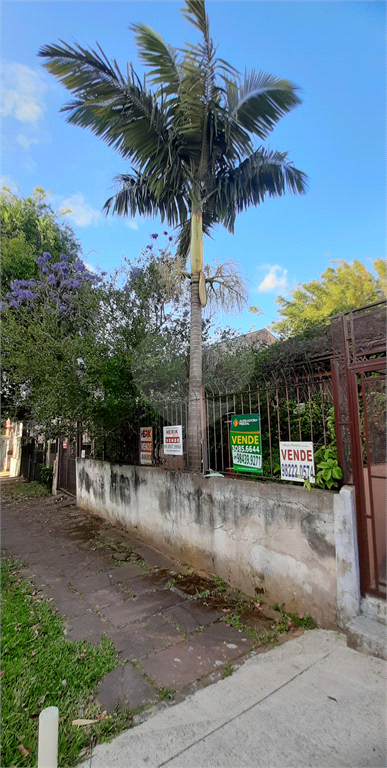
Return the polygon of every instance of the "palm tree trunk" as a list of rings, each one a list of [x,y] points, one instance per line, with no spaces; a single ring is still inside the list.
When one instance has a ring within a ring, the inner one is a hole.
[[[201,204],[197,203],[192,207],[190,259],[191,263],[191,313],[190,336],[189,401],[187,439],[188,467],[192,472],[201,472],[201,450],[203,434],[202,423],[202,415],[203,411],[202,402],[203,398],[202,389],[202,308],[199,296],[199,280],[203,265],[202,209]]]

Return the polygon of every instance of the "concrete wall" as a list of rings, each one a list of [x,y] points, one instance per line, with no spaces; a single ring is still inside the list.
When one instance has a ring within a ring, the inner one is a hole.
[[[123,526],[163,552],[195,567],[220,576],[232,586],[252,595],[263,591],[268,602],[285,602],[286,609],[311,614],[322,627],[334,627],[337,622],[337,574],[352,557],[342,542],[339,562],[336,556],[335,526],[342,537],[342,526],[335,525],[336,505],[342,516],[344,509],[340,494],[317,490],[310,493],[302,487],[224,478],[209,478],[177,472],[168,472],[159,468],[116,465],[89,459],[78,459],[77,464],[77,501],[79,506]]]

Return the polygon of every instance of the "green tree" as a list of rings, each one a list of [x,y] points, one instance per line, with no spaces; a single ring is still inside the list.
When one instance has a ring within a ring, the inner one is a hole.
[[[2,242],[1,281],[2,297],[8,291],[12,280],[21,279],[27,280],[38,276],[38,267],[35,260],[45,252],[50,252],[55,262],[59,261],[60,257],[64,252],[73,262],[77,257],[80,250],[80,245],[73,231],[69,225],[60,221],[58,216],[46,201],[49,193],[40,187],[35,187],[32,196],[25,198],[14,194],[9,187],[4,186],[1,191],[0,198],[0,215]]]
[[[202,378],[202,307],[206,301],[203,268],[203,235],[220,223],[233,233],[236,215],[250,206],[261,204],[266,196],[277,197],[285,193],[286,188],[295,194],[305,192],[305,175],[293,167],[286,154],[254,146],[254,139],[265,140],[278,121],[300,103],[295,86],[288,81],[254,70],[242,79],[232,67],[217,57],[214,43],[210,36],[204,0],[185,0],[184,16],[202,34],[202,41],[195,46],[186,44],[180,52],[174,49],[149,27],[139,24],[132,26],[142,61],[151,69],[149,80],[142,82],[129,64],[124,75],[114,60],[111,64],[100,48],[96,51],[66,44],[45,46],[38,53],[47,60],[44,66],[74,94],[74,100],[63,107],[70,123],[89,128],[133,164],[133,173],[117,177],[122,189],[104,205],[106,210],[121,215],[158,215],[170,225],[179,226],[179,253],[184,261],[190,251],[191,307],[188,443],[191,470],[200,470]]]
[[[316,280],[297,286],[292,292],[289,301],[280,295],[275,302],[280,305],[279,314],[282,318],[272,325],[272,330],[284,338],[302,333],[308,329],[328,323],[331,317],[339,313],[377,302],[387,297],[386,272],[386,260],[379,258],[372,261],[376,276],[361,262],[357,260],[350,262],[338,261],[337,266],[329,267],[320,276],[321,280]]]

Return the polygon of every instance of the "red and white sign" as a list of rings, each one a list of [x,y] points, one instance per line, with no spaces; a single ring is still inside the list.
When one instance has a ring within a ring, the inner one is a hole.
[[[303,483],[307,478],[311,483],[315,483],[314,455],[313,450],[313,442],[280,442],[280,453],[281,475],[281,480],[294,481]]]
[[[181,424],[176,426],[164,427],[163,430],[164,454],[167,455],[183,455],[183,443],[182,428]]]
[[[63,448],[64,449],[68,449],[68,439],[65,439],[62,444]]]
[[[140,427],[140,463],[143,465],[152,465],[153,443],[153,427]]]

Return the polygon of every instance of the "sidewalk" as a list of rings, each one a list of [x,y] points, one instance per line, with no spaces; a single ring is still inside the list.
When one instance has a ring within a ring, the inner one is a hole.
[[[281,648],[269,643],[254,648],[252,636],[224,623],[226,607],[223,594],[208,598],[205,588],[209,583],[191,573],[191,569],[162,555],[124,530],[77,508],[70,498],[62,496],[19,501],[2,501],[2,548],[23,561],[22,576],[29,578],[65,619],[65,631],[69,640],[84,639],[97,644],[105,633],[115,642],[124,665],[106,675],[96,695],[102,710],[112,711],[117,706],[133,709],[153,706],[134,718],[136,727],[120,735],[114,742],[97,746],[89,760],[81,764],[87,768],[160,768],[165,765],[175,768],[260,768],[320,768],[335,768],[339,766],[376,768],[387,765],[384,716],[386,692],[386,662],[348,649],[345,636],[316,629],[298,636],[300,629],[279,636]],[[258,605],[242,617],[246,625],[261,634],[272,631],[276,614],[270,608]]]
[[[97,644],[105,634],[114,642],[123,665],[107,674],[100,684],[96,698],[103,711],[112,712],[117,708],[135,710],[167,697],[178,702],[200,688],[217,682],[248,657],[255,647],[260,654],[275,646],[272,642],[257,643],[253,636],[223,622],[230,609],[223,593],[208,596],[209,582],[191,572],[190,568],[168,558],[125,531],[76,507],[69,497],[51,497],[4,502],[2,509],[2,547],[25,563],[20,575],[31,580],[42,595],[49,599],[60,615],[65,617],[65,633],[70,641],[81,639]],[[259,609],[257,602],[242,619],[260,636],[273,631],[279,615],[267,606]],[[282,643],[304,630],[294,629],[276,638]]]
[[[336,768],[340,766],[377,768],[386,766],[386,662],[349,649],[343,636],[333,632],[314,630],[278,648],[247,660],[232,676],[194,694],[180,704],[167,706],[133,729],[122,734],[111,743],[97,746],[84,768],[196,768],[291,768]]]

